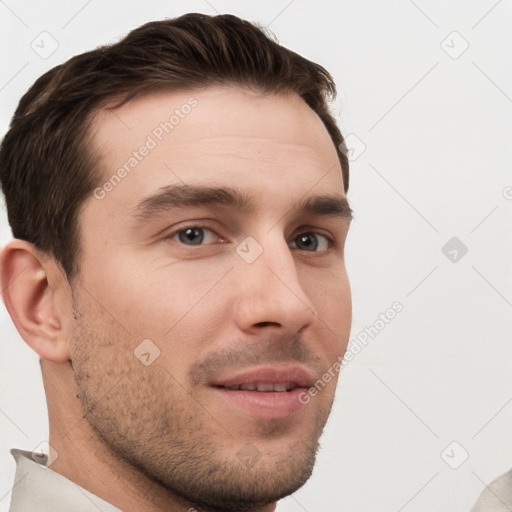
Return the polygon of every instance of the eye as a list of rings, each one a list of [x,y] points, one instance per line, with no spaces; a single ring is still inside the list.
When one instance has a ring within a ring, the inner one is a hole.
[[[184,245],[193,246],[199,246],[213,243],[220,238],[213,230],[203,226],[189,226],[176,231],[170,234],[167,238],[178,241]],[[327,237],[318,233],[312,232],[305,232],[298,235],[290,242],[293,248],[310,252],[321,252],[326,251],[330,248],[332,244],[331,240]]]
[[[202,245],[203,242],[210,243],[219,237],[210,229],[205,227],[195,226],[191,226],[177,231],[173,234],[171,234],[168,238],[175,240],[177,239],[180,242],[186,245]]]
[[[299,234],[295,237],[291,243],[296,245],[294,248],[311,252],[316,252],[325,251],[329,249],[331,242],[327,237],[313,232],[307,232]]]

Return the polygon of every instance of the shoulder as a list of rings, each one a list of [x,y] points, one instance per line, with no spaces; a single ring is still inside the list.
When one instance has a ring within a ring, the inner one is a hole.
[[[512,507],[512,470],[510,470],[493,481],[484,489],[471,511],[472,512],[508,512]]]

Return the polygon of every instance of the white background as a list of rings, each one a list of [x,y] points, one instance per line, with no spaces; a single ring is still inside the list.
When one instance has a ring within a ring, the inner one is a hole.
[[[341,373],[336,402],[324,435],[314,475],[300,491],[279,503],[277,511],[468,511],[485,484],[512,467],[512,380],[511,373],[512,245],[511,188],[512,68],[510,62],[512,8],[511,1],[481,0],[453,2],[412,0],[327,2],[323,1],[232,2],[217,0],[199,1],[105,2],[80,0],[44,2],[4,0],[0,4],[0,50],[2,57],[0,130],[4,134],[21,95],[45,71],[76,54],[114,40],[146,21],[176,16],[185,12],[232,13],[270,27],[282,44],[329,69],[340,91],[334,106],[343,134],[354,134],[349,198],[356,214],[346,248],[354,311],[352,338],[371,325],[397,300],[405,307]],[[37,358],[23,342],[2,304],[0,308],[0,511],[7,511],[15,466],[9,447],[33,449],[48,436],[46,404]],[[46,60],[37,55],[30,45],[45,30],[58,42],[58,49]],[[469,249],[457,262],[450,261],[440,249],[455,236]],[[3,208],[0,221],[0,243],[11,238]],[[452,469],[440,454],[454,441],[444,458],[456,466],[467,450],[469,457],[458,469]]]

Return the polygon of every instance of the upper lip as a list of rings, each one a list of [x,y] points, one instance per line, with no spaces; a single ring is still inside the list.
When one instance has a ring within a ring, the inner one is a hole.
[[[286,366],[262,366],[240,372],[212,383],[211,386],[235,386],[245,384],[253,384],[262,383],[275,384],[288,382],[293,384],[297,387],[302,387],[307,388],[313,385],[314,380],[310,372],[300,366],[295,366],[288,365]]]

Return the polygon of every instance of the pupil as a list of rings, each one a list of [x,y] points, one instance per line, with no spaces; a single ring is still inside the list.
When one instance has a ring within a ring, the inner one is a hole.
[[[306,248],[315,250],[317,248],[318,244],[317,239],[313,238],[313,234],[309,233],[308,233],[301,235],[298,237],[299,241],[299,245],[302,245],[301,244]]]
[[[191,242],[196,245],[202,243],[204,236],[201,229],[197,228],[188,228],[180,233],[179,237],[181,242]]]

